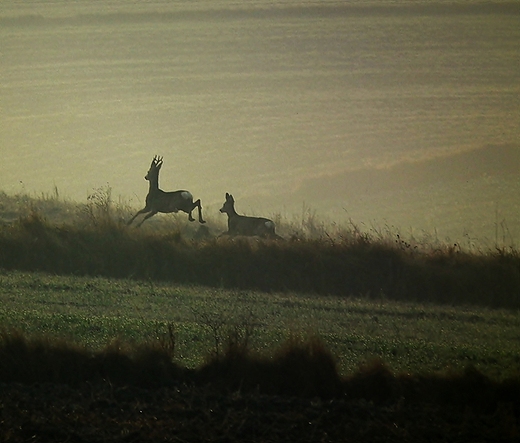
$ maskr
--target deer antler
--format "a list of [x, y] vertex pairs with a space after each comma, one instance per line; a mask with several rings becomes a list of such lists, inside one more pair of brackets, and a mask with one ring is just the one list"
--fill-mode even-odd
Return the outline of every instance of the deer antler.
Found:
[[152, 161], [152, 166], [159, 167], [162, 165], [163, 161], [163, 157], [155, 155]]

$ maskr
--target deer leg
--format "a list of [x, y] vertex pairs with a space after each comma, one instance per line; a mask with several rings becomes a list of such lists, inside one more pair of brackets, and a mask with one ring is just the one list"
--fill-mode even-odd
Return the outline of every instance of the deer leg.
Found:
[[138, 215], [143, 214], [141, 213], [149, 212], [149, 209], [146, 207], [136, 213], [130, 220], [127, 224], [128, 226], [132, 224], [132, 223]]
[[145, 221], [156, 214], [157, 214], [158, 211], [151, 211], [145, 216], [137, 226], [138, 227], [140, 227], [143, 223]]
[[198, 207], [198, 213], [199, 223], [203, 224], [206, 223], [204, 219], [203, 221], [202, 214], [202, 209], [200, 199], [198, 199], [194, 204], [192, 210], [196, 207]]
[[192, 201], [191, 201], [187, 203], [187, 207], [185, 209], [181, 209], [188, 214], [188, 218], [190, 222], [196, 221], [195, 220], [192, 215], [192, 212], [195, 206]]

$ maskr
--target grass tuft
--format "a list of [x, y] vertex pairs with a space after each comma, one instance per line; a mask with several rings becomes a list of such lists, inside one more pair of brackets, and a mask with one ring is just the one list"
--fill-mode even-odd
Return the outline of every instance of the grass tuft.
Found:
[[359, 399], [359, 398], [371, 400], [379, 404], [387, 402], [398, 396], [399, 391], [398, 382], [389, 368], [379, 359], [374, 359], [360, 365], [357, 373], [347, 378], [345, 382], [345, 393], [348, 398]]
[[315, 397], [326, 398], [336, 397], [342, 393], [341, 381], [334, 358], [321, 342], [315, 339], [304, 342], [291, 340], [286, 343], [270, 357], [252, 355], [247, 348], [228, 348], [224, 355], [214, 357], [200, 369], [197, 378], [203, 383], [213, 383], [231, 392], [239, 390], [249, 391], [255, 390], [262, 394], [292, 396], [311, 398]]
[[93, 382], [105, 380], [115, 384], [149, 387], [160, 385], [182, 374], [183, 370], [174, 364], [168, 352], [155, 344], [134, 346], [115, 340], [98, 352], [93, 352], [79, 345], [61, 340], [38, 337], [26, 337], [18, 331], [12, 330], [0, 333], [0, 382], [12, 383], [12, 382], [29, 384], [38, 383], [62, 383], [77, 386], [85, 382]]

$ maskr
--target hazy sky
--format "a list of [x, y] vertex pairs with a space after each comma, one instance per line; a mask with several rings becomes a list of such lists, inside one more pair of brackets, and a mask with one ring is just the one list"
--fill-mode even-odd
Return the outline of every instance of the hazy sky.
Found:
[[7, 192], [51, 193], [56, 186], [61, 195], [82, 202], [92, 189], [109, 185], [114, 193], [139, 208], [148, 190], [144, 176], [154, 154], [165, 156], [160, 182], [164, 190], [188, 189], [208, 207], [219, 208], [225, 192], [233, 193], [242, 212], [295, 214], [307, 205], [327, 217], [349, 219], [381, 225], [387, 223], [458, 232], [468, 228], [486, 236], [499, 214], [520, 238], [519, 209], [520, 70], [520, 5], [473, 2], [414, 2], [405, 0], [364, 2], [230, 2], [162, 2], [130, 3], [125, 1], [1, 2], [0, 7], [0, 104], [1, 108], [0, 147], [2, 166], [0, 189]]

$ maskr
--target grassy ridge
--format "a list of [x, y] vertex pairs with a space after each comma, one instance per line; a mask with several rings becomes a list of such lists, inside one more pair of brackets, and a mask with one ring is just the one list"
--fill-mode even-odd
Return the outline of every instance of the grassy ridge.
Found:
[[311, 239], [297, 237], [284, 241], [260, 241], [253, 239], [210, 238], [203, 240], [185, 240], [178, 230], [171, 233], [143, 231], [129, 228], [110, 219], [102, 223], [87, 225], [66, 224], [56, 225], [46, 222], [38, 213], [34, 212], [14, 223], [0, 228], [0, 267], [10, 270], [41, 271], [52, 273], [157, 280], [204, 285], [214, 287], [249, 289], [268, 291], [291, 291], [310, 294], [349, 296], [361, 296], [393, 300], [456, 304], [469, 304], [499, 308], [520, 309], [520, 256], [515, 249], [499, 249], [485, 253], [468, 253], [454, 245], [431, 249], [415, 247], [399, 239], [389, 241], [377, 240], [355, 231], [345, 231], [334, 237]]

